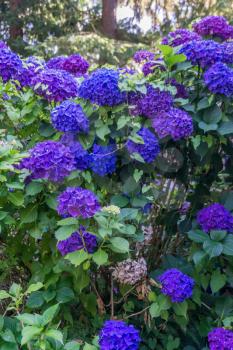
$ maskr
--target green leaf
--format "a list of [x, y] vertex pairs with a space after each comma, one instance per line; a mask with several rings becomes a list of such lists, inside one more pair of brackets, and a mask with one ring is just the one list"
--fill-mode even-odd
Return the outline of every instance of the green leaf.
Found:
[[225, 285], [226, 281], [226, 275], [222, 274], [221, 273], [219, 270], [215, 270], [211, 276], [210, 285], [213, 294], [217, 292]]
[[[36, 327], [36, 319], [35, 315], [34, 315], [27, 313], [23, 313], [25, 314], [21, 314], [15, 317], [17, 318], [17, 319], [27, 325], [31, 325], [29, 326], [35, 325]], [[36, 315], [39, 316], [41, 315]]]
[[27, 326], [22, 329], [22, 336], [21, 345], [27, 344], [27, 343], [42, 332], [43, 328], [39, 328], [34, 326]]
[[0, 290], [0, 300], [7, 299], [7, 298], [11, 298], [11, 295], [4, 290]]
[[200, 243], [202, 243], [206, 241], [207, 240], [209, 240], [208, 234], [200, 230], [198, 230], [192, 231], [194, 230], [188, 232], [188, 234], [189, 239], [190, 239], [195, 242]]
[[66, 218], [64, 219], [63, 219], [57, 222], [58, 225], [61, 226], [76, 225], [78, 224], [78, 220], [75, 218]]
[[27, 290], [26, 293], [29, 294], [38, 290], [42, 288], [43, 287], [43, 283], [39, 282], [38, 282], [34, 284], [32, 284], [30, 285]]
[[45, 332], [45, 334], [46, 336], [55, 340], [62, 344], [63, 344], [63, 336], [62, 332], [59, 331], [55, 329], [49, 329], [49, 330]]
[[87, 343], [85, 343], [83, 350], [97, 350], [97, 347], [93, 345], [91, 345]]
[[197, 265], [206, 257], [206, 253], [205, 252], [200, 250], [200, 251], [195, 252], [193, 256], [193, 260], [195, 264], [196, 265]]
[[158, 45], [159, 50], [162, 52], [164, 56], [168, 56], [172, 54], [173, 52], [173, 48], [168, 45], [164, 45], [160, 44], [161, 45]]
[[22, 206], [24, 202], [24, 196], [22, 192], [11, 192], [13, 193], [9, 193], [8, 196], [9, 201], [12, 203], [16, 206]]
[[133, 134], [135, 135], [130, 135], [128, 138], [132, 141], [137, 144], [143, 144], [145, 143], [143, 138], [139, 135], [137, 134]]
[[208, 124], [202, 121], [198, 123], [199, 128], [203, 130], [205, 131], [203, 132], [213, 131], [211, 130], [216, 130], [218, 129], [218, 125], [216, 123]]
[[223, 251], [223, 245], [221, 243], [209, 240], [210, 241], [205, 241], [203, 245], [204, 250], [207, 252], [210, 257], [211, 258], [219, 256]]
[[75, 296], [73, 290], [71, 288], [67, 287], [63, 287], [59, 289], [58, 289], [56, 298], [58, 302], [63, 303], [69, 302], [69, 301], [73, 300]]
[[152, 318], [156, 318], [160, 316], [160, 314], [161, 310], [159, 304], [157, 302], [153, 302], [155, 303], [152, 303], [149, 309], [150, 314]]
[[169, 66], [170, 67], [171, 67], [176, 64], [179, 63], [186, 61], [186, 56], [183, 54], [177, 54], [166, 58], [166, 62]]
[[89, 254], [82, 249], [83, 250], [80, 250], [70, 253], [65, 256], [65, 259], [69, 260], [73, 265], [78, 266], [82, 264], [85, 261], [89, 259]]
[[104, 250], [100, 249], [98, 250], [93, 254], [92, 258], [95, 263], [100, 266], [106, 264], [108, 261], [108, 255]]
[[64, 348], [64, 350], [80, 350], [80, 346], [81, 346], [78, 342], [74, 341], [70, 341], [72, 342], [67, 343]]
[[204, 121], [208, 124], [216, 124], [220, 121], [222, 116], [222, 112], [220, 108], [216, 105], [214, 106], [209, 108], [204, 111], [203, 117]]
[[58, 241], [64, 240], [71, 236], [71, 234], [75, 232], [77, 229], [77, 225], [73, 225], [69, 226], [62, 226], [57, 230], [55, 232], [55, 236]]
[[38, 206], [34, 204], [27, 206], [26, 208], [22, 210], [20, 214], [21, 224], [26, 223], [31, 223], [36, 221], [38, 216]]
[[131, 118], [126, 116], [122, 116], [118, 119], [117, 124], [117, 130], [119, 130], [123, 128], [125, 126], [130, 122]]
[[135, 169], [133, 176], [136, 182], [140, 182], [139, 181], [143, 175], [143, 171], [138, 169]]
[[19, 284], [15, 283], [13, 283], [9, 290], [9, 293], [14, 296], [17, 297], [19, 297], [21, 292], [22, 292], [22, 288]]
[[126, 196], [120, 195], [116, 195], [112, 197], [111, 200], [111, 204], [113, 204], [121, 208], [126, 206], [129, 202], [129, 200]]
[[126, 239], [119, 237], [114, 237], [110, 239], [111, 245], [111, 249], [116, 252], [121, 253], [127, 253], [129, 250], [129, 243]]
[[217, 241], [221, 241], [226, 237], [227, 233], [227, 231], [221, 231], [223, 230], [219, 231], [221, 230], [217, 231], [213, 230], [210, 232], [210, 236], [212, 240]]
[[52, 321], [59, 308], [59, 304], [56, 304], [50, 307], [42, 314], [41, 325], [45, 326], [46, 325]]
[[[100, 126], [96, 129], [96, 134], [100, 139], [104, 141], [106, 136], [110, 134], [111, 130], [109, 129], [108, 125], [107, 125], [102, 122]], [[98, 121], [99, 123], [99, 120]]]
[[231, 256], [233, 256], [233, 236], [232, 234], [228, 234], [226, 238], [224, 239], [223, 244], [223, 254]]
[[233, 121], [226, 121], [228, 122], [223, 122], [221, 123], [219, 129], [218, 127], [218, 131], [221, 135], [225, 135], [232, 134], [233, 132]]
[[202, 98], [198, 103], [197, 106], [197, 111], [199, 111], [203, 109], [205, 109], [209, 107], [209, 101], [207, 97]]
[[172, 304], [170, 300], [167, 296], [160, 294], [158, 297], [157, 302], [159, 305], [161, 311], [166, 310], [170, 309], [170, 308]]
[[37, 291], [32, 293], [31, 293], [28, 299], [26, 304], [29, 308], [33, 309], [35, 308], [39, 308], [43, 305], [44, 301], [43, 296], [43, 292], [39, 291]]
[[35, 182], [31, 182], [28, 186], [27, 184], [26, 190], [26, 194], [32, 196], [33, 196], [41, 192], [43, 188], [43, 185], [41, 183]]
[[176, 315], [185, 317], [186, 319], [187, 317], [188, 304], [187, 301], [185, 301], [181, 303], [174, 303], [173, 306], [174, 312], [175, 310]]

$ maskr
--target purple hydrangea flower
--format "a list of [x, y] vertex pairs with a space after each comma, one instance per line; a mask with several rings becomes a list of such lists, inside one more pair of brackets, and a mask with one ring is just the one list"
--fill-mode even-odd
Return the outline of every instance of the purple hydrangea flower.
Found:
[[35, 92], [45, 98], [49, 101], [56, 101], [56, 102], [65, 100], [74, 97], [78, 96], [78, 85], [75, 79], [72, 75], [67, 72], [60, 70], [46, 69], [35, 76], [32, 82]]
[[233, 38], [233, 27], [229, 25], [227, 21], [224, 17], [220, 16], [207, 16], [202, 19], [194, 24], [192, 28], [196, 31], [195, 32], [202, 36], [213, 36], [218, 37], [224, 40], [231, 38]]
[[193, 132], [193, 122], [192, 118], [188, 113], [183, 110], [176, 108], [171, 108], [169, 111], [160, 113], [152, 120], [152, 125], [160, 139], [164, 137], [169, 136], [175, 141], [185, 138], [189, 137]]
[[4, 83], [10, 80], [11, 79], [15, 79], [17, 78], [17, 74], [23, 69], [23, 65], [21, 60], [18, 55], [14, 53], [9, 49], [3, 49], [0, 49], [0, 78], [1, 76]]
[[91, 102], [100, 106], [113, 106], [121, 104], [125, 101], [125, 94], [121, 92], [118, 86], [119, 76], [119, 72], [112, 69], [100, 68], [95, 71], [86, 79], [81, 83], [79, 90], [79, 97], [90, 100]]
[[208, 335], [208, 339], [210, 350], [232, 350], [233, 348], [233, 331], [222, 328], [219, 327], [212, 330]]
[[180, 45], [185, 44], [191, 41], [196, 40], [201, 40], [201, 37], [196, 33], [192, 31], [185, 29], [178, 29], [174, 31], [169, 33], [166, 37], [163, 38], [162, 43], [164, 45], [169, 45], [175, 47]]
[[115, 153], [116, 151], [116, 146], [112, 144], [105, 146], [94, 144], [93, 149], [93, 151], [91, 155], [91, 165], [90, 163], [91, 168], [94, 172], [100, 176], [105, 176], [105, 175], [113, 173], [116, 169], [116, 164], [117, 158]]
[[16, 78], [20, 83], [21, 87], [25, 87], [26, 86], [31, 87], [32, 85], [32, 81], [35, 76], [44, 69], [44, 61], [37, 58], [33, 56], [29, 56], [23, 63], [23, 68], [17, 73]]
[[139, 153], [146, 163], [150, 163], [154, 161], [160, 151], [159, 143], [156, 137], [149, 129], [145, 128], [142, 128], [136, 133], [144, 140], [144, 144], [142, 144], [136, 143], [130, 140], [128, 140], [126, 146], [130, 154], [131, 153]]
[[98, 199], [92, 191], [78, 187], [68, 187], [65, 191], [60, 194], [58, 198], [58, 207], [57, 209], [59, 214], [63, 216], [67, 216], [87, 218], [94, 216], [96, 212], [100, 210], [100, 205]]
[[150, 118], [155, 118], [156, 114], [162, 111], [167, 111], [171, 108], [173, 101], [172, 95], [166, 91], [161, 91], [157, 88], [153, 88], [151, 85], [147, 85], [147, 90], [146, 95], [138, 92], [133, 92], [129, 94], [129, 105], [131, 105], [131, 113], [134, 115], [141, 115]]
[[6, 43], [0, 40], [0, 49], [8, 49], [8, 47]]
[[54, 127], [56, 129], [63, 132], [68, 132], [87, 133], [89, 130], [89, 121], [81, 106], [72, 101], [66, 100], [56, 107], [51, 111], [51, 120]]
[[217, 94], [222, 94], [229, 97], [233, 95], [233, 69], [230, 68], [226, 65], [220, 62], [215, 64], [206, 71], [204, 75], [204, 80], [206, 85], [211, 92]]
[[64, 256], [69, 253], [71, 253], [75, 251], [83, 249], [87, 252], [92, 254], [95, 250], [97, 246], [97, 241], [96, 236], [93, 235], [86, 231], [84, 227], [82, 226], [79, 231], [72, 233], [72, 235], [66, 239], [58, 242], [57, 247], [61, 254]]
[[141, 339], [140, 340], [139, 330], [135, 329], [133, 325], [127, 325], [124, 321], [111, 320], [104, 323], [103, 327], [100, 332], [99, 337], [99, 342], [100, 350], [138, 350]]
[[62, 69], [66, 70], [66, 71], [75, 75], [78, 76], [84, 75], [87, 71], [89, 67], [89, 64], [81, 55], [77, 54], [73, 54], [66, 58], [62, 64]]
[[90, 165], [91, 157], [88, 152], [88, 151], [83, 148], [81, 144], [77, 141], [75, 141], [75, 137], [74, 135], [70, 133], [66, 133], [61, 137], [60, 141], [67, 146], [68, 146], [71, 152], [74, 157], [75, 163], [75, 168], [79, 170], [84, 170], [88, 169]]
[[192, 64], [202, 66], [200, 67], [205, 68], [212, 65], [217, 62], [220, 62], [224, 60], [223, 50], [221, 44], [218, 43], [212, 40], [201, 40], [197, 41], [192, 41], [186, 44], [181, 48], [179, 52], [185, 54], [189, 62], [190, 60]]
[[51, 181], [58, 182], [62, 180], [72, 172], [75, 168], [74, 158], [69, 149], [69, 148], [59, 142], [53, 141], [44, 141], [39, 143], [33, 148], [29, 151], [30, 155], [28, 158], [24, 158], [21, 162], [19, 166], [20, 169], [28, 169], [31, 173], [31, 178], [36, 179], [47, 179]]
[[221, 45], [223, 52], [223, 58], [222, 62], [229, 64], [233, 64], [233, 41], [229, 42], [225, 42], [221, 44]]
[[207, 233], [211, 231], [212, 230], [225, 230], [229, 232], [233, 232], [233, 217], [229, 211], [222, 205], [218, 203], [213, 203], [215, 204], [212, 204], [207, 207], [200, 210], [197, 215], [197, 220], [203, 231]]
[[158, 279], [162, 286], [161, 292], [166, 295], [170, 297], [172, 302], [176, 303], [177, 302], [182, 302], [192, 296], [193, 290], [195, 283], [193, 279], [189, 276], [185, 274], [184, 274], [179, 270], [175, 268], [171, 268], [171, 269], [166, 270], [163, 274], [158, 277]]
[[58, 57], [53, 57], [47, 61], [46, 65], [47, 69], [60, 70], [64, 69], [63, 68], [63, 64], [66, 58], [65, 56], [56, 56]]
[[142, 73], [143, 71], [144, 76], [148, 76], [150, 74], [154, 73], [156, 70], [165, 71], [165, 68], [162, 62], [157, 60], [158, 61], [149, 61], [144, 64], [142, 68]]
[[177, 98], [181, 98], [185, 99], [188, 98], [188, 93], [184, 85], [178, 82], [177, 81], [176, 79], [172, 78], [166, 80], [166, 84], [170, 84], [172, 86], [176, 87], [177, 91], [175, 97]]
[[133, 57], [135, 62], [140, 63], [144, 61], [151, 60], [153, 60], [155, 56], [155, 54], [149, 51], [145, 50], [140, 50], [136, 52]]

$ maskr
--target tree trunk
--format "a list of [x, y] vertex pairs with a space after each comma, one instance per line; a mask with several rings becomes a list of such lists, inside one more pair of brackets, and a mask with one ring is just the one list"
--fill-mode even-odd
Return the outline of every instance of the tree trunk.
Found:
[[115, 38], [117, 33], [117, 25], [116, 16], [117, 0], [102, 0], [102, 25], [103, 33], [107, 36], [111, 38]]
[[24, 37], [23, 36], [23, 30], [22, 25], [18, 16], [18, 11], [20, 6], [22, 2], [22, 0], [10, 0], [9, 4], [11, 13], [12, 13], [14, 20], [15, 21], [11, 23], [9, 31], [10, 33], [10, 39], [15, 39]]

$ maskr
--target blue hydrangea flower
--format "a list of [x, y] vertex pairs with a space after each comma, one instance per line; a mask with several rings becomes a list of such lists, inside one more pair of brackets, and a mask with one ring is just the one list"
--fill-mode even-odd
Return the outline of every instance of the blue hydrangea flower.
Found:
[[147, 90], [146, 95], [138, 92], [133, 92], [129, 94], [128, 102], [129, 102], [131, 114], [136, 115], [141, 115], [150, 118], [154, 118], [159, 112], [164, 111], [168, 111], [171, 107], [173, 102], [173, 98], [170, 92], [165, 91], [161, 91], [157, 88], [153, 88], [149, 83], [147, 86]]
[[71, 236], [64, 240], [58, 242], [57, 247], [61, 254], [64, 256], [69, 253], [71, 253], [75, 251], [83, 249], [87, 252], [92, 254], [95, 250], [97, 246], [97, 241], [96, 236], [86, 231], [85, 227], [81, 226], [79, 230], [79, 231], [72, 233]]
[[36, 179], [40, 179], [44, 178], [54, 182], [58, 182], [62, 180], [72, 172], [75, 168], [74, 158], [69, 149], [69, 148], [59, 142], [53, 141], [44, 141], [39, 143], [33, 148], [29, 151], [30, 155], [28, 158], [24, 158], [21, 162], [19, 166], [20, 169], [28, 169], [31, 173], [31, 178]]
[[116, 154], [116, 146], [114, 145], [101, 146], [101, 145], [94, 144], [93, 147], [93, 151], [91, 155], [91, 161], [90, 166], [93, 171], [100, 176], [105, 176], [105, 175], [113, 173], [116, 169], [116, 163], [117, 159]]
[[141, 338], [140, 340], [139, 330], [135, 329], [133, 325], [128, 325], [122, 321], [112, 320], [110, 321], [106, 321], [103, 326], [99, 334], [99, 342], [100, 350], [138, 350], [140, 344]]
[[23, 65], [21, 60], [17, 54], [13, 53], [10, 49], [4, 48], [0, 50], [0, 78], [1, 76], [4, 83], [5, 83], [11, 79], [15, 79], [17, 78], [17, 74], [23, 69]]
[[54, 101], [56, 102], [63, 101], [70, 98], [78, 96], [78, 85], [75, 79], [72, 75], [67, 72], [60, 70], [46, 69], [35, 76], [32, 81], [33, 87], [36, 93], [42, 96], [49, 101]]
[[183, 110], [176, 108], [171, 108], [169, 111], [160, 113], [152, 120], [152, 125], [159, 137], [159, 138], [163, 138], [169, 136], [175, 141], [185, 138], [190, 137], [193, 132], [193, 122], [192, 118], [188, 113]]
[[222, 328], [219, 328], [221, 327], [213, 329], [208, 335], [208, 339], [209, 345], [210, 350], [232, 350], [233, 348], [233, 331], [231, 330], [226, 329]]
[[86, 79], [81, 83], [79, 90], [79, 97], [89, 100], [93, 103], [102, 106], [110, 106], [110, 107], [118, 105], [125, 101], [125, 94], [121, 92], [118, 86], [119, 76], [119, 72], [112, 69], [100, 68], [95, 71]]
[[166, 270], [163, 274], [158, 277], [158, 281], [161, 283], [162, 287], [161, 292], [166, 295], [169, 296], [172, 302], [177, 303], [182, 302], [192, 296], [193, 290], [195, 283], [193, 279], [189, 276], [183, 273], [179, 270], [175, 268], [171, 268], [171, 269]]
[[133, 57], [135, 62], [140, 63], [144, 61], [151, 60], [153, 60], [155, 56], [155, 54], [149, 51], [145, 50], [140, 50], [136, 52]]
[[222, 205], [218, 203], [213, 203], [215, 204], [212, 204], [207, 207], [200, 210], [197, 215], [197, 220], [203, 231], [207, 233], [211, 231], [212, 230], [225, 230], [229, 232], [233, 232], [233, 217], [229, 211]]
[[199, 40], [195, 41], [192, 41], [186, 44], [181, 48], [179, 52], [185, 54], [189, 62], [190, 60], [192, 64], [201, 66], [203, 68], [209, 67], [215, 63], [220, 62], [224, 60], [223, 50], [221, 44], [218, 43], [212, 40]]
[[8, 47], [6, 43], [0, 40], [0, 49], [8, 49]]
[[44, 61], [39, 59], [39, 58], [33, 56], [29, 56], [24, 62], [23, 60], [23, 68], [17, 73], [15, 78], [20, 82], [21, 87], [25, 87], [26, 86], [31, 87], [32, 85], [32, 81], [35, 76], [44, 69]]
[[65, 191], [60, 194], [58, 198], [58, 205], [57, 210], [60, 216], [67, 216], [87, 218], [94, 216], [96, 212], [100, 210], [100, 205], [98, 199], [92, 191], [78, 187], [68, 187]]
[[199, 21], [195, 23], [194, 22], [193, 28], [195, 32], [202, 36], [211, 36], [218, 37], [224, 40], [231, 38], [233, 38], [233, 26], [229, 25], [226, 19], [222, 16], [208, 16], [203, 18]]
[[223, 58], [222, 62], [225, 63], [229, 64], [233, 64], [233, 41], [229, 42], [225, 42], [221, 44], [221, 45], [223, 52]]
[[51, 120], [54, 127], [56, 129], [59, 131], [65, 132], [69, 132], [86, 133], [89, 131], [89, 121], [81, 106], [72, 101], [66, 100], [56, 107], [51, 111]]
[[192, 31], [185, 29], [177, 29], [177, 30], [170, 32], [167, 36], [163, 38], [162, 43], [162, 44], [171, 46], [176, 47], [194, 40], [201, 40], [201, 37], [196, 33]]
[[65, 56], [55, 56], [57, 57], [53, 57], [47, 61], [46, 65], [47, 69], [60, 70], [64, 69], [63, 68], [63, 64], [66, 58]]
[[217, 94], [222, 94], [229, 97], [233, 95], [233, 69], [230, 68], [226, 65], [222, 63], [216, 63], [205, 72], [204, 76], [204, 80], [206, 85], [211, 92]]
[[159, 143], [156, 137], [149, 129], [145, 128], [141, 128], [137, 133], [143, 140], [145, 144], [142, 144], [136, 143], [130, 140], [128, 140], [126, 146], [130, 154], [131, 153], [139, 153], [146, 163], [150, 163], [154, 161], [160, 151], [160, 148]]

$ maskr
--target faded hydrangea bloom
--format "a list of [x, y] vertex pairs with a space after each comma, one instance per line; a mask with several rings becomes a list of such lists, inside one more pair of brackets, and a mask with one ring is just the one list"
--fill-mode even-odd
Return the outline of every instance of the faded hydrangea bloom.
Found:
[[194, 22], [193, 28], [195, 32], [202, 36], [209, 36], [218, 37], [224, 40], [231, 38], [233, 38], [233, 26], [229, 25], [226, 19], [222, 16], [208, 16], [203, 18], [199, 21], [195, 23]]
[[24, 158], [18, 167], [21, 169], [28, 169], [31, 173], [30, 178], [34, 179], [38, 179], [42, 178], [47, 179], [54, 182], [58, 182], [62, 180], [71, 173], [71, 171], [75, 169], [75, 164], [73, 155], [71, 153], [69, 148], [59, 142], [53, 141], [44, 141], [34, 145], [36, 146], [29, 151], [30, 154], [28, 158]]
[[159, 138], [163, 138], [169, 136], [175, 141], [185, 138], [190, 137], [193, 132], [193, 122], [192, 118], [186, 111], [176, 108], [171, 108], [169, 111], [158, 114], [152, 121], [152, 125], [159, 137]]
[[208, 339], [210, 350], [232, 350], [233, 348], [233, 331], [231, 330], [226, 329], [222, 328], [219, 327], [212, 330], [208, 335]]
[[176, 47], [194, 40], [201, 40], [201, 37], [196, 33], [192, 31], [185, 29], [178, 29], [174, 31], [169, 33], [166, 37], [163, 38], [162, 43], [162, 44], [171, 46]]
[[118, 206], [112, 205], [108, 205], [110, 206], [103, 207], [102, 210], [104, 212], [109, 213], [107, 214], [119, 215], [120, 213], [120, 208]]
[[141, 339], [140, 340], [139, 330], [135, 329], [133, 325], [127, 325], [124, 321], [112, 320], [110, 321], [106, 321], [103, 326], [99, 334], [99, 342], [100, 350], [138, 350]]
[[142, 252], [143, 256], [147, 251], [146, 247], [149, 247], [151, 244], [153, 239], [154, 231], [152, 225], [148, 225], [150, 226], [142, 226], [142, 231], [144, 236], [143, 241], [137, 242], [136, 245], [137, 255], [140, 255]]
[[93, 192], [87, 189], [84, 189], [80, 187], [69, 187], [58, 196], [58, 205], [57, 210], [59, 214], [63, 216], [67, 216], [87, 218], [93, 217], [96, 213], [98, 211], [101, 209], [100, 204], [97, 198]]
[[136, 133], [143, 139], [144, 143], [142, 144], [136, 143], [131, 140], [128, 140], [126, 146], [130, 154], [137, 153], [143, 158], [146, 163], [150, 163], [154, 161], [160, 151], [160, 148], [159, 143], [156, 137], [149, 129], [145, 128], [142, 128]]
[[211, 231], [212, 230], [225, 230], [229, 232], [233, 232], [233, 217], [231, 213], [222, 205], [218, 203], [213, 203], [215, 204], [212, 204], [207, 207], [200, 210], [197, 215], [197, 220], [203, 231], [207, 233]]
[[79, 231], [72, 233], [71, 236], [64, 240], [58, 242], [57, 247], [57, 248], [64, 257], [66, 254], [71, 253], [75, 251], [83, 249], [87, 252], [92, 254], [95, 250], [97, 246], [97, 241], [96, 236], [93, 235], [86, 231], [85, 227], [81, 226], [83, 227], [80, 227]]
[[147, 266], [146, 262], [144, 258], [140, 258], [137, 260], [128, 259], [118, 263], [115, 267], [112, 274], [113, 278], [122, 284], [126, 284], [133, 285], [139, 282], [147, 276]]
[[221, 94], [226, 96], [229, 97], [233, 96], [233, 69], [230, 68], [226, 65], [222, 63], [216, 63], [207, 70], [204, 75], [204, 80], [206, 85], [211, 92], [217, 94]]
[[93, 172], [94, 172], [100, 176], [104, 176], [108, 174], [112, 174], [116, 169], [116, 163], [117, 159], [116, 154], [116, 146], [112, 144], [104, 146], [103, 146], [95, 144], [93, 146], [93, 151], [90, 156], [91, 157], [90, 166]]
[[108, 106], [112, 107], [121, 104], [125, 101], [125, 93], [121, 92], [118, 86], [119, 76], [119, 72], [115, 70], [111, 69], [104, 68], [100, 68], [95, 71], [87, 78], [81, 83], [79, 90], [79, 97], [89, 100], [94, 104], [101, 106]]
[[175, 268], [174, 268], [166, 270], [162, 275], [158, 276], [158, 281], [161, 283], [162, 287], [161, 292], [166, 295], [170, 297], [172, 302], [176, 303], [177, 302], [182, 302], [192, 296], [193, 290], [195, 283], [193, 279], [187, 275], [182, 273], [181, 271]]
[[63, 132], [68, 132], [87, 133], [89, 130], [89, 121], [81, 106], [78, 104], [72, 101], [68, 100], [66, 100], [56, 107], [51, 111], [51, 120], [54, 127], [56, 129]]

